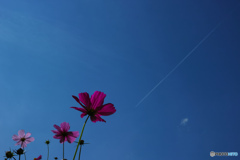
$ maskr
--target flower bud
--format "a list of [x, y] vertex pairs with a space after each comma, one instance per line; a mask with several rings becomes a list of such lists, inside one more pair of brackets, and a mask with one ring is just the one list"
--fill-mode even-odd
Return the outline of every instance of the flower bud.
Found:
[[50, 141], [48, 140], [45, 141], [46, 144], [50, 144]]
[[24, 153], [24, 150], [21, 148], [20, 148], [16, 151], [14, 152], [19, 155], [20, 155]]
[[84, 144], [84, 140], [81, 140], [80, 143], [80, 145], [83, 145]]
[[10, 158], [12, 158], [14, 156], [13, 152], [9, 151], [8, 150], [5, 154], [5, 157]]

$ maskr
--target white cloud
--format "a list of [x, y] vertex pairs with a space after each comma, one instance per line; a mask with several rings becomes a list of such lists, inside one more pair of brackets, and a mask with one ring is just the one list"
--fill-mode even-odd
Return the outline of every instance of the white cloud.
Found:
[[183, 120], [182, 118], [180, 125], [181, 125], [185, 126], [189, 120], [188, 118], [184, 118]]

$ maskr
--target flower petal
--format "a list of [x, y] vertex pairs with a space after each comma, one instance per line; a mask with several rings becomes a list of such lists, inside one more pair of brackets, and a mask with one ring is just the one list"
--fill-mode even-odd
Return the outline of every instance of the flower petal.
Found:
[[107, 122], [105, 120], [101, 118], [98, 114], [95, 115], [90, 117], [91, 121], [95, 123], [98, 121], [103, 122]]
[[82, 93], [79, 93], [79, 100], [87, 107], [85, 108], [89, 108], [91, 104], [89, 96], [90, 95], [86, 92]]
[[82, 113], [81, 115], [81, 119], [82, 118], [88, 114], [86, 113]]
[[82, 112], [85, 113], [87, 112], [87, 110], [83, 108], [74, 107], [70, 107], [70, 108], [74, 108], [74, 109]]
[[67, 136], [67, 140], [69, 143], [73, 143], [74, 142], [76, 138], [71, 136]]
[[79, 132], [77, 131], [72, 131], [69, 135], [76, 138], [79, 136]]
[[62, 136], [60, 140], [60, 143], [62, 143], [66, 141], [65, 138], [67, 137], [63, 136]]
[[100, 108], [102, 109], [99, 109], [99, 111], [97, 113], [103, 116], [108, 116], [116, 112], [116, 110], [113, 104], [109, 103], [104, 105]]
[[19, 137], [22, 137], [20, 138], [24, 137], [25, 133], [24, 130], [19, 130], [18, 133]]
[[29, 137], [24, 140], [28, 143], [35, 141], [33, 140], [35, 140], [34, 137]]
[[80, 101], [79, 100], [76, 96], [72, 95], [73, 98], [81, 105]]
[[29, 133], [26, 133], [25, 138], [27, 138], [31, 136], [31, 133], [27, 132]]
[[69, 123], [65, 122], [61, 123], [60, 125], [63, 132], [67, 132], [70, 128], [70, 127]]
[[56, 130], [51, 130], [52, 132], [56, 134], [60, 134], [60, 132]]
[[63, 136], [59, 134], [55, 135], [52, 137], [56, 139], [61, 139]]
[[19, 145], [23, 142], [19, 140], [15, 145]]
[[42, 159], [42, 158], [41, 154], [37, 159], [39, 160]]
[[22, 142], [21, 147], [22, 148], [28, 147], [27, 146], [26, 142]]
[[96, 114], [95, 116], [97, 120], [98, 121], [103, 122], [107, 122], [105, 120], [101, 118], [99, 114]]
[[86, 108], [80, 101], [76, 96], [72, 95], [73, 98], [84, 108]]
[[60, 127], [58, 125], [54, 125], [54, 129], [55, 127], [60, 133], [62, 131]]
[[90, 116], [91, 121], [95, 123], [96, 123], [97, 119], [95, 116]]
[[104, 100], [106, 96], [106, 94], [103, 94], [105, 93], [99, 91], [95, 91], [93, 95], [91, 97], [91, 105], [92, 103], [91, 107], [92, 109], [96, 109], [97, 107], [102, 106], [102, 105], [104, 102]]
[[13, 135], [12, 138], [14, 141], [19, 141], [21, 138], [20, 139], [18, 135]]

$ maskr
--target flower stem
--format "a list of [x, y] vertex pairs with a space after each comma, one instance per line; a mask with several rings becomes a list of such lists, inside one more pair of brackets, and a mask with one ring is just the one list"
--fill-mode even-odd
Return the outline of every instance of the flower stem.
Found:
[[63, 143], [63, 160], [64, 160], [64, 141]]
[[80, 160], [81, 151], [82, 145], [80, 145], [79, 158], [78, 160]]
[[78, 144], [77, 143], [77, 147], [74, 155], [73, 160], [75, 160], [76, 154], [78, 150], [78, 148], [80, 144], [80, 143], [83, 133], [86, 123], [89, 118], [89, 117], [88, 115], [87, 119], [86, 119], [82, 129], [81, 133]]
[[[25, 160], [26, 160], [26, 156], [25, 152], [24, 152]], [[24, 150], [24, 146], [23, 149]]]
[[49, 144], [47, 144], [48, 148], [48, 155], [47, 160], [49, 159]]

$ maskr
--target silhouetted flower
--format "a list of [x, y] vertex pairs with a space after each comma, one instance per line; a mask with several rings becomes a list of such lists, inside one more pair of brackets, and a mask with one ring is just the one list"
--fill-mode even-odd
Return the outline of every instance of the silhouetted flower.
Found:
[[49, 142], [51, 141], [47, 140], [45, 142], [47, 145], [51, 143]]
[[61, 123], [60, 128], [58, 125], [54, 125], [54, 127], [58, 130], [53, 130], [51, 131], [57, 135], [52, 136], [54, 137], [52, 138], [59, 139], [60, 139], [60, 143], [62, 143], [66, 141], [68, 141], [70, 143], [74, 142], [77, 137], [79, 136], [79, 132], [77, 131], [67, 131], [71, 128], [70, 127], [69, 123], [65, 122]]
[[15, 160], [14, 156], [17, 156], [13, 154], [15, 153], [11, 152], [11, 149], [10, 151], [6, 151], [5, 154], [4, 158], [5, 157], [7, 158], [5, 159], [10, 159], [14, 158]]
[[82, 112], [81, 117], [82, 118], [87, 115], [89, 115], [91, 119], [91, 121], [95, 123], [95, 122], [99, 121], [106, 122], [105, 120], [100, 117], [101, 116], [107, 116], [111, 115], [117, 111], [112, 103], [105, 104], [103, 105], [106, 94], [103, 94], [105, 93], [99, 91], [95, 91], [93, 95], [89, 99], [89, 95], [87, 92], [81, 93], [79, 93], [79, 98], [73, 95], [72, 97], [84, 108], [72, 107], [70, 107]]
[[80, 143], [80, 145], [83, 145], [84, 144], [84, 140], [81, 140]]
[[[79, 145], [89, 144], [91, 143], [85, 143], [85, 141], [83, 140], [81, 140]], [[78, 143], [76, 140], [75, 143]]]
[[24, 150], [22, 148], [18, 148], [20, 149], [13, 151], [17, 154], [20, 155], [24, 154]]
[[21, 145], [21, 148], [25, 148], [27, 145], [29, 143], [35, 140], [34, 139], [34, 138], [29, 136], [31, 136], [31, 133], [27, 132], [29, 133], [26, 133], [26, 136], [24, 130], [19, 130], [18, 133], [18, 135], [13, 135], [12, 138], [15, 142], [16, 141], [18, 142], [14, 145]]

